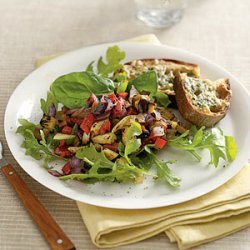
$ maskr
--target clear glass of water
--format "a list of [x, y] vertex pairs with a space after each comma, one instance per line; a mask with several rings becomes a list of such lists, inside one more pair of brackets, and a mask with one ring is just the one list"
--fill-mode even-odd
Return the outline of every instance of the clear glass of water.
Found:
[[156, 28], [166, 28], [171, 26], [179, 22], [182, 18], [187, 4], [187, 0], [135, 0], [136, 5], [137, 9], [137, 18], [143, 21], [144, 22], [149, 26]]

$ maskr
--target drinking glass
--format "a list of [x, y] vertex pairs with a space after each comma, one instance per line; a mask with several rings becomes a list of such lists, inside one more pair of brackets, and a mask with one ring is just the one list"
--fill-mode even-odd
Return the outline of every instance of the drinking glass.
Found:
[[182, 18], [187, 4], [187, 0], [135, 0], [136, 5], [137, 9], [137, 18], [141, 20], [147, 24], [149, 26], [157, 28], [164, 28], [172, 26], [174, 24], [179, 22]]

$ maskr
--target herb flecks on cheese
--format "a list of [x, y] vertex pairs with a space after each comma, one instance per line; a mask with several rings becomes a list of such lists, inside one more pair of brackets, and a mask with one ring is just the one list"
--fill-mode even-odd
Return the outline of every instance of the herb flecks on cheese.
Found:
[[173, 81], [174, 77], [173, 72], [169, 70], [167, 65], [160, 62], [162, 61], [154, 58], [154, 62], [150, 61], [150, 63], [145, 63], [145, 61], [139, 60], [133, 60], [131, 64], [123, 66], [123, 69], [126, 73], [128, 78], [131, 79], [135, 78], [141, 74], [150, 71], [155, 71], [157, 75], [159, 85], [160, 89], [167, 90], [172, 90], [173, 88]]
[[189, 97], [192, 102], [192, 104], [199, 108], [204, 112], [208, 113], [213, 112], [218, 112], [224, 108], [228, 103], [227, 101], [219, 98], [217, 90], [219, 82], [213, 82], [210, 80], [206, 79], [202, 79], [191, 77], [185, 76], [184, 86], [187, 91], [189, 95]]
[[135, 60], [128, 64], [123, 65], [123, 66], [122, 70], [126, 72], [127, 77], [130, 81], [137, 77], [143, 73], [150, 71], [155, 71], [157, 75], [158, 82], [158, 86], [159, 90], [168, 94], [169, 93], [173, 93], [174, 75], [173, 71], [178, 70], [181, 72], [185, 72], [190, 76], [197, 76], [199, 75], [199, 71], [195, 66], [185, 65], [179, 64], [174, 62], [161, 59], [144, 59], [140, 60]]

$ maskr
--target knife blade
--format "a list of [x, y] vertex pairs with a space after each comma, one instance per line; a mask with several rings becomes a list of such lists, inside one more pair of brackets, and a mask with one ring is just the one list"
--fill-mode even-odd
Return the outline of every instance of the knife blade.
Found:
[[31, 216], [50, 246], [51, 249], [56, 250], [73, 250], [76, 248], [71, 241], [53, 218], [45, 208], [34, 195], [31, 191], [27, 185], [15, 170], [11, 164], [8, 164], [3, 156], [3, 148], [0, 140], [0, 167], [1, 171], [5, 176], [16, 192], [16, 193], [23, 204]]

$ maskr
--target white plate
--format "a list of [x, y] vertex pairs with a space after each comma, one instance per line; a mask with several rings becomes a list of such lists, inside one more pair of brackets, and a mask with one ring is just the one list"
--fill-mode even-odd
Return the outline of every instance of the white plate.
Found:
[[33, 122], [39, 122], [42, 115], [40, 108], [40, 98], [45, 97], [51, 83], [59, 76], [71, 72], [84, 70], [89, 62], [97, 59], [100, 55], [104, 55], [107, 48], [113, 44], [105, 44], [77, 50], [66, 54], [50, 61], [33, 72], [22, 81], [11, 96], [5, 114], [5, 133], [9, 147], [13, 155], [22, 168], [31, 176], [40, 183], [50, 189], [60, 194], [75, 200], [91, 204], [105, 207], [129, 209], [148, 208], [158, 207], [175, 204], [195, 198], [211, 191], [224, 183], [236, 174], [243, 166], [249, 157], [249, 149], [250, 135], [249, 131], [250, 117], [250, 108], [249, 95], [243, 85], [233, 76], [225, 70], [211, 62], [201, 57], [182, 50], [165, 46], [134, 43], [121, 43], [117, 44], [126, 52], [126, 61], [141, 58], [170, 58], [189, 62], [199, 64], [203, 75], [212, 79], [216, 79], [222, 77], [229, 77], [233, 92], [231, 108], [226, 117], [220, 122], [219, 126], [224, 130], [225, 134], [234, 136], [238, 146], [238, 154], [236, 160], [228, 166], [215, 168], [207, 164], [209, 160], [206, 154], [201, 162], [197, 162], [189, 153], [178, 152], [168, 148], [159, 155], [163, 159], [177, 159], [177, 163], [172, 166], [173, 170], [182, 180], [180, 188], [173, 190], [163, 184], [156, 183], [148, 177], [143, 184], [135, 185], [124, 185], [116, 183], [100, 183], [93, 185], [83, 184], [75, 181], [63, 182], [49, 174], [41, 165], [41, 163], [26, 155], [20, 146], [23, 138], [15, 133], [18, 123], [18, 118], [25, 118]]

